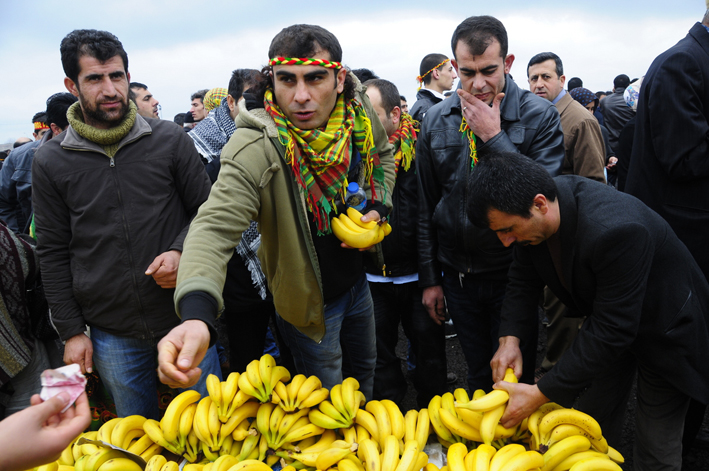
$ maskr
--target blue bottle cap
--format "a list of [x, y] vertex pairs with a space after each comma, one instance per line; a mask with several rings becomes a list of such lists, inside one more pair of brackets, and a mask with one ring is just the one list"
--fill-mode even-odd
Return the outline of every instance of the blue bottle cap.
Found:
[[357, 182], [352, 182], [348, 184], [347, 190], [352, 193], [356, 193], [359, 189], [359, 186]]

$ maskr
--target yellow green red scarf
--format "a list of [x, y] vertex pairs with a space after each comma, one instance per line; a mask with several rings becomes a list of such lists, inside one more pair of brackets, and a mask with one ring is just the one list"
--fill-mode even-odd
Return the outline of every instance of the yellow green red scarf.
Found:
[[404, 170], [408, 171], [415, 158], [415, 148], [417, 136], [418, 124], [408, 113], [402, 113], [399, 128], [389, 138], [389, 143], [395, 146], [395, 153], [394, 157], [395, 163], [395, 171], [398, 176], [399, 167], [403, 166]]
[[279, 141], [286, 147], [285, 160], [292, 168], [296, 181], [305, 197], [308, 210], [312, 213], [318, 229], [318, 235], [331, 233], [329, 213], [336, 210], [337, 197], [344, 201], [345, 192], [350, 164], [351, 138], [363, 158], [365, 173], [365, 180], [370, 183], [372, 199], [376, 198], [374, 182], [384, 183], [384, 175], [372, 134], [371, 122], [361, 104], [355, 99], [345, 102], [343, 94], [339, 95], [336, 104], [324, 129], [303, 130], [296, 127], [289, 121], [274, 101], [273, 92], [269, 88], [264, 95], [264, 106], [275, 122], [278, 132]]
[[462, 139], [468, 141], [469, 145], [471, 161], [471, 169], [476, 165], [478, 161], [476, 141], [476, 137], [473, 132], [469, 127], [465, 118], [463, 116], [459, 130], [462, 134]]

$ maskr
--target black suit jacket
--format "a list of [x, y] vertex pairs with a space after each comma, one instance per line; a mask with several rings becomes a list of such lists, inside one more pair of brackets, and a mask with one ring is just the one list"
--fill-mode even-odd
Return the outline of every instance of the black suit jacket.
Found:
[[709, 276], [709, 32], [698, 22], [692, 27], [687, 36], [655, 59], [644, 79], [640, 92], [633, 149], [625, 191], [636, 196], [666, 219], [678, 236], [687, 246], [708, 279]]
[[539, 295], [545, 283], [572, 312], [588, 317], [574, 343], [552, 370], [538, 382], [539, 390], [553, 401], [569, 406], [594, 377], [605, 370], [621, 353], [630, 350], [639, 362], [666, 378], [680, 390], [703, 403], [709, 403], [709, 329], [707, 323], [709, 312], [709, 286], [691, 255], [666, 222], [636, 198], [619, 192], [605, 185], [578, 176], [561, 176], [554, 179], [559, 191], [561, 259], [567, 290], [560, 281], [545, 241], [537, 246], [517, 246], [514, 251], [514, 260], [509, 272], [509, 282], [501, 316], [500, 336], [512, 335], [521, 338], [529, 337], [529, 317], [535, 318]]

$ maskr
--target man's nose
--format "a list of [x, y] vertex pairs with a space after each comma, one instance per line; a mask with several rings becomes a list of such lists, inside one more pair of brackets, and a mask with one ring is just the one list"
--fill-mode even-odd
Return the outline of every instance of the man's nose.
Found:
[[516, 238], [513, 236], [509, 234], [499, 234], [498, 232], [498, 237], [505, 247], [509, 247], [511, 244], [515, 242]]
[[299, 81], [296, 85], [295, 97], [295, 101], [299, 103], [304, 103], [310, 100], [310, 96], [308, 88], [304, 82]]

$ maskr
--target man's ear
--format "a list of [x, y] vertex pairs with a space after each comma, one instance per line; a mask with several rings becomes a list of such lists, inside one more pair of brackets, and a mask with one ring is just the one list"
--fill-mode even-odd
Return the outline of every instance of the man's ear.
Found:
[[73, 95], [77, 97], [79, 96], [79, 91], [77, 86], [74, 81], [67, 77], [65, 77], [64, 82], [64, 84], [67, 90]]
[[337, 80], [336, 89], [338, 94], [342, 93], [344, 89], [345, 81], [345, 80], [347, 76], [348, 72], [344, 67], [340, 69], [339, 69], [336, 74], [336, 82]]
[[512, 54], [508, 54], [504, 61], [505, 67], [505, 74], [509, 74], [513, 63], [516, 57]]
[[537, 194], [533, 200], [533, 207], [540, 211], [543, 216], [548, 212], [549, 208], [548, 201], [546, 197], [542, 194]]
[[236, 106], [236, 103], [234, 99], [231, 95], [227, 95], [227, 103], [229, 108], [231, 112], [233, 112]]
[[392, 122], [396, 127], [398, 129], [402, 112], [400, 107], [399, 106], [395, 106], [390, 113], [390, 117]]
[[560, 80], [560, 82], [562, 86], [562, 88], [564, 87], [566, 79], [565, 75], [561, 75]]

